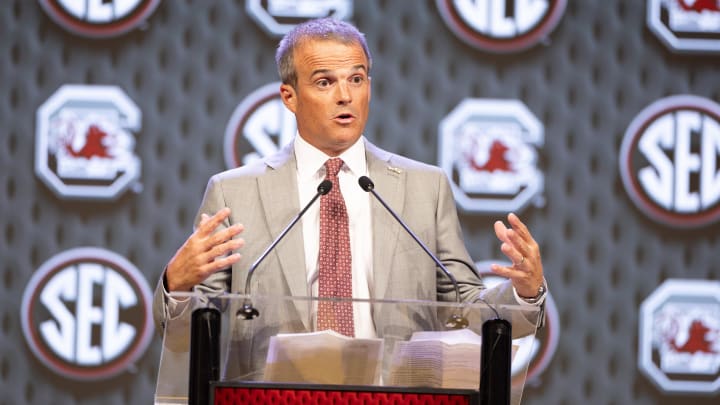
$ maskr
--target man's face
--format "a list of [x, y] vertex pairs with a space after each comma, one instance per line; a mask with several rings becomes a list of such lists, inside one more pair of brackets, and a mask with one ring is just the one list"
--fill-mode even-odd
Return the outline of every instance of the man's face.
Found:
[[330, 156], [337, 156], [354, 144], [362, 134], [367, 120], [371, 93], [368, 61], [360, 44], [345, 44], [331, 40], [305, 40], [294, 50], [293, 59], [297, 75], [297, 84], [294, 88], [288, 84], [281, 85], [281, 96], [284, 103], [295, 115], [300, 136], [309, 143]]

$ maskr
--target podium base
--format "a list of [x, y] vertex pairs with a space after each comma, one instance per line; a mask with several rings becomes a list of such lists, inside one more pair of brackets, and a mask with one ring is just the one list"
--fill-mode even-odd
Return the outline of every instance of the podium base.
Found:
[[211, 382], [211, 403], [216, 405], [237, 404], [267, 404], [271, 403], [294, 404], [356, 404], [360, 403], [372, 405], [391, 404], [431, 404], [458, 405], [479, 405], [479, 392], [472, 390], [450, 389], [438, 389], [414, 387], [389, 387], [305, 384], [234, 382]]

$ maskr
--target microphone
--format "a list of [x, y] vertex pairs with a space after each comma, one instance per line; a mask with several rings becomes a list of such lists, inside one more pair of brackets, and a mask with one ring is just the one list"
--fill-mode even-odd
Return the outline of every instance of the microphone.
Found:
[[[292, 220], [278, 236], [252, 264], [247, 274], [244, 294], [249, 296], [252, 276], [260, 264], [266, 257], [293, 227], [316, 200], [322, 195], [326, 195], [332, 188], [332, 182], [329, 180], [324, 180], [318, 185], [316, 194], [308, 203]], [[249, 298], [246, 298], [242, 307], [237, 311], [236, 316], [241, 316], [247, 320], [252, 319], [259, 316], [259, 312], [252, 304]]]
[[[374, 189], [374, 184], [371, 179], [366, 176], [362, 176], [357, 180], [360, 186], [365, 192], [370, 192], [395, 219], [415, 241], [435, 263], [452, 282], [454, 289], [457, 303], [461, 304], [460, 291], [456, 279], [448, 269], [443, 264], [427, 247], [395, 212], [377, 193]], [[463, 329], [469, 326], [468, 320], [461, 315], [457, 313], [454, 314], [446, 321], [445, 326], [449, 329]]]

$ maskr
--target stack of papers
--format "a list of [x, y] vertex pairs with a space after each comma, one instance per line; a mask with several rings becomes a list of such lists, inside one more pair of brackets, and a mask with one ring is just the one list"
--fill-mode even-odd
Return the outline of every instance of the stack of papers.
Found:
[[468, 389], [479, 389], [480, 375], [481, 337], [469, 329], [441, 332], [415, 332], [409, 341], [399, 342], [395, 345], [390, 370], [390, 380], [387, 385], [397, 386], [449, 388]]
[[331, 330], [317, 332], [293, 334], [278, 334], [270, 339], [264, 381], [303, 383], [355, 385], [379, 385], [382, 361], [383, 339], [364, 339], [347, 337]]

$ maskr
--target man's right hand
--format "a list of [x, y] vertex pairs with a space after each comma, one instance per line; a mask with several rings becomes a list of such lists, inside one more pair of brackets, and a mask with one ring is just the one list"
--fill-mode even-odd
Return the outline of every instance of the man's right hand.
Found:
[[211, 217], [206, 214], [202, 214], [200, 223], [195, 231], [178, 250], [167, 265], [166, 276], [168, 291], [190, 291], [195, 285], [200, 283], [217, 271], [228, 268], [242, 258], [239, 253], [228, 254], [244, 245], [244, 240], [240, 238], [232, 239], [244, 230], [243, 224], [235, 224], [218, 232], [214, 232], [217, 228], [230, 214], [230, 209], [225, 207]]

